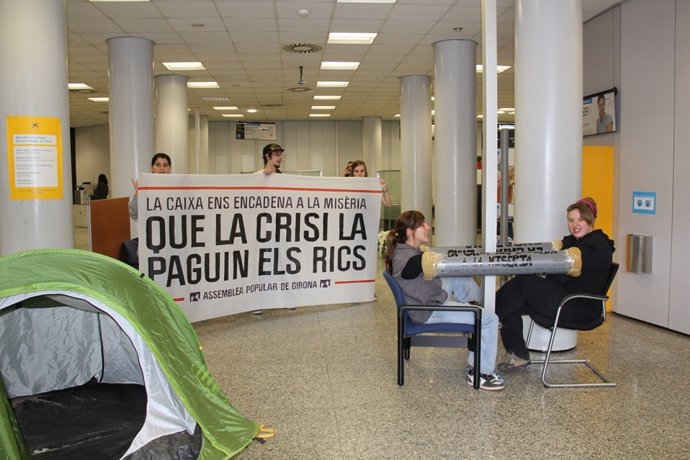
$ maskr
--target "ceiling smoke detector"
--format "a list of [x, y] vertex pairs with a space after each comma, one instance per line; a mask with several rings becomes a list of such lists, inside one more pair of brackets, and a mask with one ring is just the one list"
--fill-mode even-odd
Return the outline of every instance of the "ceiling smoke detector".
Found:
[[283, 50], [287, 52], [298, 54], [306, 54], [317, 53], [322, 51], [322, 47], [318, 45], [314, 44], [302, 43], [296, 43], [294, 44], [290, 44], [283, 46]]

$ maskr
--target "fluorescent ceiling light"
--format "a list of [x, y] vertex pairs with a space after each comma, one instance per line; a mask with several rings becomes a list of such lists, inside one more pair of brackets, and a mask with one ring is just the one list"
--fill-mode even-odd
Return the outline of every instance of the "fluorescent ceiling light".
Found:
[[498, 111], [500, 113], [505, 113], [510, 114], [510, 113], [514, 114], [515, 112], [515, 108], [512, 108], [508, 107], [506, 108], [499, 108]]
[[338, 95], [315, 95], [313, 99], [316, 100], [340, 100], [342, 96]]
[[201, 62], [163, 62], [162, 65], [164, 65], [167, 69], [171, 71], [196, 70], [205, 70], [205, 68]]
[[398, 113], [399, 114], [395, 114], [394, 117], [396, 118], [400, 118], [400, 114]]
[[205, 89], [220, 88], [217, 82], [213, 81], [209, 81], [211, 82], [188, 82], [187, 85], [188, 88], [197, 89]]
[[319, 87], [327, 87], [331, 88], [342, 87], [347, 87], [349, 83], [350, 82], [344, 81], [318, 81], [316, 86]]
[[355, 61], [323, 61], [321, 64], [321, 70], [356, 70], [360, 63]]
[[222, 114], [222, 117], [226, 117], [237, 118], [244, 117], [244, 115], [240, 113], [234, 114], [234, 113], [232, 114]]
[[93, 88], [88, 85], [84, 83], [68, 83], [68, 89], [71, 90], [93, 90]]
[[309, 114], [309, 116], [314, 118], [323, 117], [330, 117], [331, 115], [332, 114], [317, 113], [315, 114]]
[[216, 110], [220, 111], [223, 110], [238, 110], [238, 107], [236, 106], [214, 106], [213, 109]]
[[337, 0], [337, 3], [378, 3], [391, 4], [396, 2], [396, 0]]
[[109, 97], [89, 97], [88, 99], [95, 102], [107, 102], [109, 101]]
[[336, 108], [336, 106], [328, 106], [324, 105], [322, 106], [318, 105], [314, 105], [310, 107], [313, 110], [332, 110]]
[[327, 44], [372, 44], [378, 33], [345, 33], [331, 32], [328, 39]]
[[[497, 66], [497, 73], [501, 73], [506, 70], [510, 68], [512, 66], [498, 65]], [[476, 67], [476, 72], [478, 73], [482, 73], [483, 71], [483, 65], [481, 64], [477, 64]]]
[[250, 113], [256, 113], [257, 111], [257, 109], [249, 108], [251, 109], [247, 109], [247, 112]]

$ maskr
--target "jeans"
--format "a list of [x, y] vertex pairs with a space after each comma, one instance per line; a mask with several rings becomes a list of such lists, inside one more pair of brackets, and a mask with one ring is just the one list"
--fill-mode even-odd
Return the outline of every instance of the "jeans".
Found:
[[460, 302], [467, 303], [471, 301], [479, 301], [482, 297], [480, 288], [472, 277], [444, 277], [441, 278], [443, 290], [449, 294], [448, 300], [453, 300]]
[[[484, 374], [490, 374], [494, 372], [496, 363], [497, 353], [498, 321], [497, 314], [483, 309], [482, 314], [480, 352], [480, 372]], [[480, 299], [480, 289], [472, 278], [454, 277], [442, 278], [444, 290], [457, 299], [466, 302]], [[474, 314], [470, 312], [435, 311], [424, 323], [474, 323]], [[474, 363], [474, 352], [470, 351], [467, 358], [467, 362], [471, 367]], [[443, 305], [448, 306], [457, 306], [462, 304], [448, 299]]]

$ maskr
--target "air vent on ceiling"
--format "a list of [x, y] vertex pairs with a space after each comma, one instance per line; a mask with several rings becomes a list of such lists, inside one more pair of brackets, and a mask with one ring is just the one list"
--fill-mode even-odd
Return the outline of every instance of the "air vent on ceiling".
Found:
[[69, 89], [69, 93], [73, 93], [88, 94], [92, 93], [95, 91], [91, 88], [80, 88], [76, 89]]
[[294, 44], [290, 44], [283, 46], [283, 50], [291, 53], [300, 54], [304, 54], [317, 53], [322, 51], [322, 47], [318, 45], [314, 44], [302, 43], [296, 43]]
[[269, 108], [275, 108], [282, 107], [285, 105], [281, 103], [268, 103], [267, 104], [263, 104], [260, 106], [264, 107]]

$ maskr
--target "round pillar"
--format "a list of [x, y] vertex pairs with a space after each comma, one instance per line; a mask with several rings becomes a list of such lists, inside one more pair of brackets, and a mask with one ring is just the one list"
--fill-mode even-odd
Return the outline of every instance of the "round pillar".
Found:
[[69, 108], [67, 82], [67, 48], [65, 4], [63, 0], [0, 0], [0, 61], [4, 64], [0, 68], [0, 183], [0, 255], [6, 255], [26, 250], [51, 247], [74, 248], [74, 238], [72, 214], [73, 186], [71, 179], [71, 158]]
[[434, 168], [436, 172], [434, 185], [435, 207], [435, 244], [442, 246], [474, 245], [476, 241], [477, 217], [476, 142], [476, 42], [469, 40], [445, 40], [434, 43], [434, 63], [435, 127], [434, 131], [435, 145]]
[[[516, 242], [533, 242], [559, 239], [567, 232], [566, 219], [566, 207], [580, 198], [582, 174], [582, 27], [581, 0], [564, 0], [556, 2], [546, 2], [539, 0], [515, 0], [515, 74], [516, 128], [515, 167], [516, 176], [514, 233]], [[565, 350], [575, 347], [577, 338], [576, 331], [563, 330], [562, 340], [554, 346], [554, 350]], [[540, 349], [547, 338], [549, 331], [536, 326], [529, 348]], [[523, 323], [529, 322], [525, 316]]]
[[153, 42], [147, 39], [132, 37], [116, 37], [107, 40], [109, 61], [109, 112], [111, 185], [113, 197], [131, 196], [134, 192], [131, 180], [137, 178], [140, 172], [151, 172], [150, 162], [154, 153], [153, 132]]
[[429, 224], [433, 225], [432, 218], [431, 161], [432, 147], [430, 77], [422, 75], [400, 76], [401, 86], [400, 118], [401, 141], [401, 211], [417, 209], [424, 214]]
[[517, 0], [515, 11], [515, 98], [516, 102], [515, 193], [515, 241], [520, 242], [548, 241], [561, 238], [567, 230], [565, 212], [568, 205], [581, 197], [582, 121], [582, 20], [580, 0], [564, 0], [556, 2], [546, 2], [539, 0]]
[[189, 119], [187, 103], [187, 85], [188, 77], [180, 75], [157, 75], [155, 79], [155, 140], [156, 152], [166, 152], [171, 158], [174, 171], [181, 174], [188, 173], [188, 129]]

